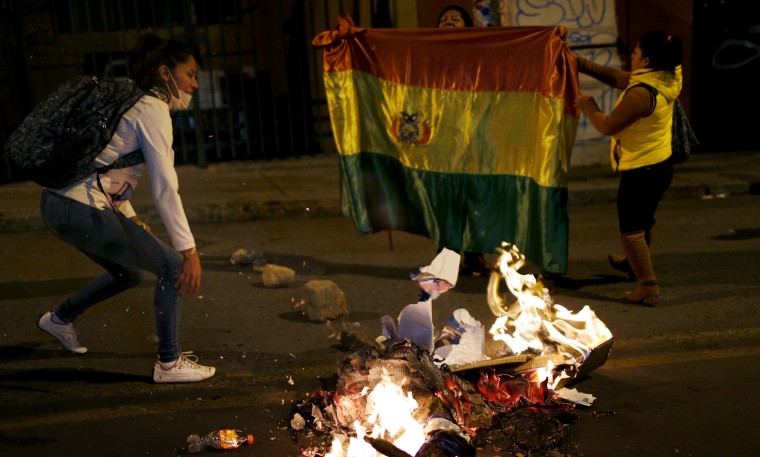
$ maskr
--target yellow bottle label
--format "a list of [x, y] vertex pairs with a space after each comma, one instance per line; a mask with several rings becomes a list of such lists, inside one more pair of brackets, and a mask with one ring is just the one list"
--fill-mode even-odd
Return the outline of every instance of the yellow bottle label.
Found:
[[233, 449], [238, 447], [238, 436], [234, 430], [220, 430], [219, 434], [220, 436], [220, 443], [221, 449]]

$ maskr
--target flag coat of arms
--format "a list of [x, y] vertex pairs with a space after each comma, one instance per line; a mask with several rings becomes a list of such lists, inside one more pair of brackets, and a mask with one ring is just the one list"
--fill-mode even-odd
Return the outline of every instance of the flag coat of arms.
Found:
[[376, 29], [355, 27], [350, 15], [342, 14], [337, 28], [316, 35], [312, 45], [323, 48], [324, 79], [333, 133], [340, 159], [341, 206], [343, 214], [351, 217], [358, 231], [368, 233], [384, 230], [398, 230], [427, 236], [439, 246], [492, 254], [504, 241], [516, 245], [532, 263], [549, 273], [566, 273], [568, 251], [567, 172], [579, 117], [573, 101], [578, 91], [577, 64], [564, 38], [567, 29], [562, 26], [446, 29]]

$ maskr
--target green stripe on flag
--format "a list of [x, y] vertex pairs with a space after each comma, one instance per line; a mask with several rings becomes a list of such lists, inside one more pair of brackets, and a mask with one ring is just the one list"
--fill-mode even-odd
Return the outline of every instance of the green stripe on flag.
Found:
[[358, 231], [368, 233], [384, 230], [399, 230], [426, 236], [439, 246], [476, 252], [495, 253], [495, 249], [504, 241], [513, 243], [525, 254], [526, 258], [547, 272], [564, 274], [567, 270], [568, 235], [567, 187], [543, 187], [530, 177], [512, 175], [483, 175], [460, 173], [445, 173], [409, 168], [394, 158], [385, 154], [362, 152], [357, 154], [340, 155], [341, 179], [341, 205], [343, 214], [352, 218]]

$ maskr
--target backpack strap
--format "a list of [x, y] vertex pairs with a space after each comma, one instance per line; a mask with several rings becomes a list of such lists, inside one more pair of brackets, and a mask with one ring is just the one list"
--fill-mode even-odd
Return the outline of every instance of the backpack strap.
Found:
[[[112, 169], [117, 169], [124, 168], [142, 163], [145, 161], [142, 150], [138, 149], [117, 159], [113, 163], [95, 168], [94, 172], [96, 175], [97, 185], [100, 190], [106, 197], [116, 215], [118, 222], [120, 223], [130, 242], [136, 251], [138, 256], [145, 256], [149, 258], [145, 248], [140, 245], [128, 224], [127, 218], [124, 215], [114, 203], [110, 197], [105, 191], [100, 179], [100, 175], [105, 173]], [[142, 224], [140, 224], [144, 230], [146, 227]]]
[[141, 149], [139, 149], [116, 159], [113, 163], [101, 166], [98, 166], [94, 168], [93, 172], [99, 175], [107, 173], [110, 169], [120, 169], [136, 165], [144, 162], [145, 161], [143, 153]]
[[124, 168], [142, 163], [145, 161], [143, 153], [141, 149], [138, 149], [119, 158], [110, 164], [100, 166], [94, 168], [93, 173], [95, 173], [98, 187], [102, 193], [106, 196], [112, 207], [117, 213], [121, 214], [121, 213], [103, 187], [100, 178], [101, 175], [106, 173], [110, 170]]

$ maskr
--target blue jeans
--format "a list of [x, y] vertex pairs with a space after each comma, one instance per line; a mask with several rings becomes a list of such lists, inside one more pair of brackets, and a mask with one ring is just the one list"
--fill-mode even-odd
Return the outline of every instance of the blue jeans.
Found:
[[54, 314], [65, 323], [70, 323], [90, 307], [138, 284], [142, 278], [142, 271], [153, 272], [157, 277], [153, 303], [158, 340], [158, 359], [162, 362], [170, 362], [182, 355], [178, 345], [179, 327], [183, 298], [177, 289], [173, 286], [182, 270], [183, 258], [180, 254], [129, 219], [112, 210], [100, 210], [44, 189], [41, 199], [41, 214], [44, 221], [54, 235], [76, 248], [104, 268], [107, 272], [94, 279], [56, 308]]

